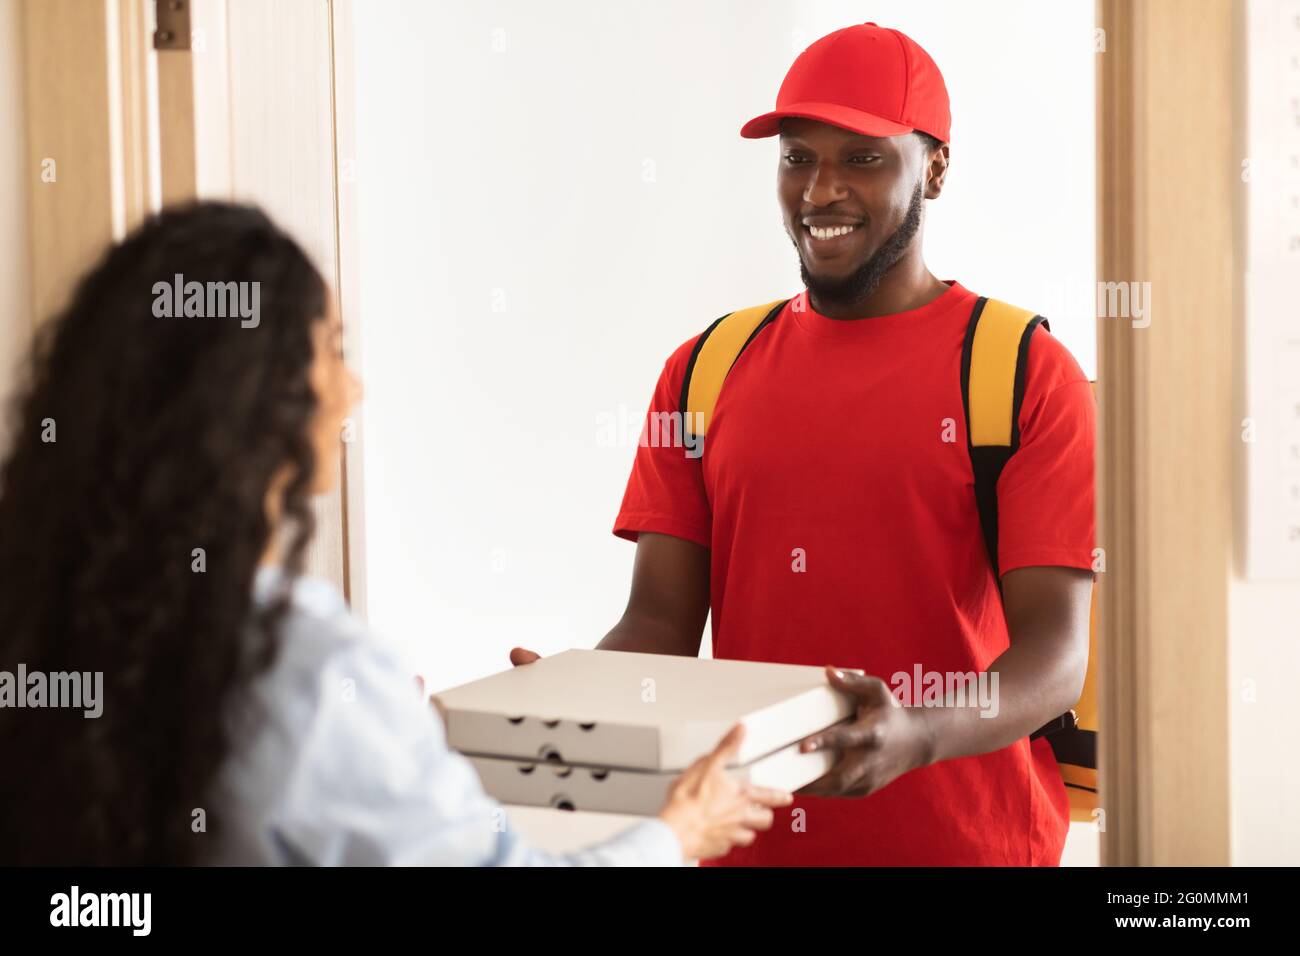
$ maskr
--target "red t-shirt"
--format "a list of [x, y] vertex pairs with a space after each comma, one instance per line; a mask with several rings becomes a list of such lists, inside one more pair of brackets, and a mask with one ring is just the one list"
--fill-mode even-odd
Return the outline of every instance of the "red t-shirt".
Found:
[[[859, 668], [888, 682], [895, 672], [980, 672], [1009, 647], [1008, 628], [978, 522], [959, 377], [962, 343], [976, 295], [953, 281], [947, 292], [921, 309], [849, 322], [817, 315], [803, 292], [743, 350], [717, 401], [702, 458], [652, 441], [639, 448], [614, 532], [633, 541], [641, 530], [674, 535], [710, 548], [713, 653], [722, 658]], [[904, 775], [865, 799], [799, 797], [751, 847], [735, 849], [723, 863], [743, 865], [1058, 865], [1068, 826], [1068, 800], [1049, 743], [1024, 739], [997, 752], [945, 761]], [[1031, 337], [1020, 425], [1021, 444], [998, 479], [999, 556], [1002, 573], [1024, 566], [1093, 567], [1095, 403], [1087, 378], [1064, 346], [1041, 327]], [[675, 412], [694, 338], [669, 357], [654, 392], [650, 413]]]

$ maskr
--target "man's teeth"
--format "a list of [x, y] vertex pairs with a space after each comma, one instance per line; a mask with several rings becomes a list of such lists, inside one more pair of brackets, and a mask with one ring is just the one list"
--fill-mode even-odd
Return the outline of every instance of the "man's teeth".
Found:
[[809, 231], [812, 236], [817, 239], [828, 239], [833, 238], [847, 234], [857, 228], [856, 224], [849, 226], [843, 226], [823, 228], [812, 226], [808, 226]]

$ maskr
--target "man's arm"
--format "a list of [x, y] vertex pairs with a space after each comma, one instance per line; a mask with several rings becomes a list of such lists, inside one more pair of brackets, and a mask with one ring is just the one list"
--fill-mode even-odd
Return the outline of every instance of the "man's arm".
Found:
[[597, 649], [698, 656], [705, 622], [710, 606], [710, 551], [699, 544], [669, 535], [643, 532], [638, 537], [629, 601], [621, 618], [600, 643]]
[[1009, 571], [1002, 579], [1004, 606], [1011, 646], [986, 669], [998, 675], [998, 716], [985, 718], [977, 707], [926, 708], [926, 716], [935, 745], [930, 762], [998, 750], [1028, 735], [1073, 707], [1080, 697], [1086, 673], [1089, 647], [1089, 623], [1093, 577], [1092, 571], [1062, 567], [1026, 567]]
[[852, 723], [807, 737], [803, 744], [804, 751], [829, 747], [844, 751], [836, 766], [825, 776], [799, 792], [819, 795], [864, 796], [877, 790], [907, 771], [943, 760], [995, 751], [1018, 741], [1071, 708], [1079, 698], [1086, 673], [1092, 572], [1064, 567], [1025, 567], [1008, 572], [1003, 578], [1003, 599], [1011, 646], [986, 669], [998, 675], [995, 716], [983, 716], [980, 706], [901, 707], [880, 678], [853, 674], [832, 675], [832, 683], [858, 696], [858, 716]]

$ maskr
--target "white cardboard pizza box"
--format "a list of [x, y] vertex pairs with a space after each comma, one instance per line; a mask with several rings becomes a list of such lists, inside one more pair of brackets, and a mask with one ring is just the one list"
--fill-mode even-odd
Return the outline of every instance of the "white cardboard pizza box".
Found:
[[464, 753], [660, 772], [680, 771], [711, 750], [736, 722], [747, 729], [734, 765], [744, 765], [852, 715], [855, 700], [830, 686], [821, 667], [609, 651], [574, 649], [436, 694], [444, 711], [449, 746]]
[[[501, 803], [566, 810], [648, 816], [656, 815], [664, 804], [669, 788], [679, 775], [672, 772], [656, 772], [561, 764], [544, 761], [470, 755], [469, 759], [474, 766], [486, 791]], [[794, 791], [825, 774], [833, 766], [836, 756], [831, 750], [800, 753], [796, 742], [747, 764], [727, 770], [733, 779], [762, 786]]]

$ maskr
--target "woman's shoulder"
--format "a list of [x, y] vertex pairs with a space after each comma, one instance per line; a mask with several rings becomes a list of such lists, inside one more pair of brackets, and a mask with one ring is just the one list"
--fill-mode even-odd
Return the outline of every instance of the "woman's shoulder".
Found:
[[323, 672], [327, 663], [366, 661], [371, 665], [367, 670], [404, 674], [408, 669], [413, 683], [416, 670], [405, 661], [400, 647], [370, 631], [362, 621], [353, 614], [344, 596], [334, 583], [319, 577], [299, 576], [288, 586], [281, 568], [265, 567], [258, 570], [254, 586], [254, 599], [258, 608], [264, 608], [279, 597], [287, 586], [289, 595], [288, 608], [278, 627], [280, 660], [282, 664]]
[[348, 614], [349, 610], [345, 598], [336, 585], [322, 578], [306, 575], [298, 575], [289, 585], [287, 572], [279, 566], [265, 565], [258, 568], [254, 577], [253, 590], [255, 603], [261, 608], [278, 598], [285, 588], [289, 587], [293, 611], [326, 619]]
[[365, 817], [366, 789], [410, 757], [423, 737], [426, 748], [442, 741], [432, 709], [420, 705], [414, 671], [395, 647], [375, 637], [350, 610], [342, 593], [330, 582], [308, 576], [289, 582], [279, 569], [261, 569], [255, 578], [254, 605], [262, 611], [288, 592], [289, 604], [275, 626], [276, 644], [273, 659], [242, 694], [230, 700], [229, 727], [234, 747], [224, 772], [219, 800], [227, 809], [229, 830], [222, 851], [223, 862], [285, 862], [283, 841], [316, 862], [331, 860], [331, 852], [316, 845], [327, 834], [348, 834], [349, 822]]
[[367, 637], [364, 626], [352, 613], [342, 593], [335, 584], [322, 578], [304, 575], [294, 578], [290, 583], [283, 569], [273, 566], [265, 566], [258, 569], [254, 581], [254, 604], [258, 610], [263, 610], [282, 597], [287, 589], [289, 599], [283, 625], [286, 630], [303, 630], [323, 638], [334, 638], [342, 640], [359, 640]]

